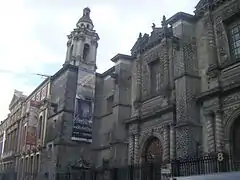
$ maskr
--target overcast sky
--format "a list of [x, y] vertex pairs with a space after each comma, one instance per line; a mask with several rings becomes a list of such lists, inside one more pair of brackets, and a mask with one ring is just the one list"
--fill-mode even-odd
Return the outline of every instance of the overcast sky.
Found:
[[91, 9], [91, 18], [100, 37], [97, 59], [98, 72], [102, 72], [114, 65], [109, 60], [118, 53], [130, 54], [130, 50], [140, 33], [151, 33], [151, 26], [154, 21], [157, 27], [161, 25], [162, 16], [166, 15], [167, 19], [179, 11], [183, 11], [192, 14], [195, 6], [199, 0], [100, 0], [6, 0], [0, 0], [1, 3], [0, 8], [0, 64], [0, 81], [2, 85], [0, 92], [0, 120], [2, 120], [7, 116], [9, 104], [13, 95], [14, 89], [22, 91], [27, 95], [36, 88], [43, 78], [30, 74], [37, 73], [52, 75], [61, 67], [65, 60], [66, 50], [67, 36], [75, 27], [78, 20], [82, 15], [83, 8], [87, 6]]

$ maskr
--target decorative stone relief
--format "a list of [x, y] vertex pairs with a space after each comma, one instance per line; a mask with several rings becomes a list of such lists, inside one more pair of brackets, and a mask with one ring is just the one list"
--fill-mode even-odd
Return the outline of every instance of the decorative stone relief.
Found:
[[221, 110], [217, 110], [215, 113], [215, 134], [216, 146], [216, 150], [217, 152], [221, 152], [223, 151], [224, 143], [224, 136], [223, 129], [222, 114]]
[[208, 152], [211, 153], [215, 151], [215, 143], [214, 128], [213, 130], [214, 125], [213, 122], [214, 124], [213, 113], [211, 112], [205, 112], [204, 114], [207, 126], [206, 129], [207, 127], [207, 134], [208, 148]]
[[219, 99], [218, 98], [214, 98], [206, 101], [204, 101], [203, 106], [204, 108], [209, 109], [213, 109], [214, 107], [218, 107], [219, 105]]
[[229, 18], [233, 15], [239, 12], [240, 12], [240, 5], [239, 1], [235, 1], [237, 2], [233, 4], [228, 6], [221, 11], [221, 16], [222, 16], [224, 20]]
[[136, 104], [137, 104], [139, 103], [141, 99], [142, 83], [142, 64], [141, 60], [142, 61], [140, 57], [138, 59], [137, 57], [136, 64], [137, 74], [136, 72], [137, 79], [136, 77], [137, 81], [136, 96]]
[[185, 67], [185, 71], [192, 73], [197, 73], [198, 69], [197, 67], [196, 52], [196, 45], [195, 43], [197, 42], [194, 42], [190, 43], [184, 43], [183, 46], [184, 61]]
[[176, 158], [176, 133], [174, 124], [171, 124], [170, 127], [170, 158], [171, 160], [175, 160]]
[[216, 16], [215, 23], [216, 23], [215, 26], [215, 35], [217, 39], [217, 44], [218, 52], [220, 60], [221, 65], [222, 64], [229, 60], [228, 55], [228, 44], [226, 32], [224, 26], [222, 19], [221, 15], [220, 17], [219, 15], [217, 18]]
[[224, 108], [223, 117], [223, 124], [225, 125], [229, 119], [230, 117], [234, 112], [236, 110], [240, 108], [240, 105], [238, 104], [235, 105], [227, 107], [229, 108]]
[[129, 134], [132, 135], [139, 133], [138, 132], [138, 124], [130, 124], [129, 127]]
[[176, 130], [176, 152], [177, 158], [187, 158], [195, 155], [196, 153], [196, 149], [195, 144], [197, 143], [193, 141], [193, 137], [192, 130], [187, 126], [181, 126], [183, 127], [178, 127]]
[[163, 150], [164, 148], [163, 153], [163, 160], [164, 162], [168, 162], [170, 159], [170, 130], [168, 125], [165, 125], [163, 129]]
[[139, 138], [139, 134], [136, 134], [134, 137], [134, 164], [139, 164], [140, 160], [140, 153]]
[[162, 41], [163, 46], [162, 44], [163, 51], [162, 54], [163, 69], [164, 75], [163, 73], [164, 78], [163, 85], [164, 83], [164, 88], [167, 88], [169, 83], [169, 62], [168, 47], [168, 43], [167, 39], [166, 39]]
[[158, 55], [159, 51], [155, 49], [154, 49], [152, 50], [151, 50], [147, 52], [146, 53], [143, 58], [146, 63], [147, 64], [148, 64], [154, 61], [159, 58], [159, 53]]
[[240, 101], [240, 92], [235, 92], [237, 93], [234, 93], [224, 98], [223, 99], [223, 104], [225, 105], [233, 103], [237, 103], [235, 102]]
[[134, 140], [134, 136], [130, 136], [128, 140], [128, 163], [129, 165], [133, 164], [134, 156], [134, 142], [135, 144]]
[[150, 76], [150, 71], [148, 66], [149, 65], [145, 63], [147, 62], [143, 62], [143, 65], [142, 70], [143, 68], [142, 75], [142, 80], [143, 78], [142, 83], [142, 93], [143, 97], [149, 96], [147, 95], [151, 92], [149, 90]]

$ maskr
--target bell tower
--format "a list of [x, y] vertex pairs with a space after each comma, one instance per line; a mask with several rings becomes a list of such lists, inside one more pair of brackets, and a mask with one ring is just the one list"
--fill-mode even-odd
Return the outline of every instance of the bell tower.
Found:
[[78, 66], [83, 63], [86, 64], [90, 65], [94, 65], [94, 69], [95, 68], [98, 43], [99, 37], [95, 30], [93, 29], [94, 27], [93, 23], [90, 17], [90, 14], [91, 10], [87, 7], [83, 9], [83, 14], [81, 18], [77, 21], [76, 27], [68, 36], [67, 49], [67, 53], [66, 57], [65, 64], [71, 64], [77, 66]]
[[67, 52], [65, 64], [70, 64], [74, 66], [78, 67], [77, 85], [75, 103], [74, 117], [73, 121], [72, 138], [70, 138], [74, 141], [89, 143], [93, 142], [92, 141], [92, 120], [94, 109], [95, 80], [96, 64], [96, 59], [99, 36], [94, 29], [93, 23], [90, 17], [90, 12], [91, 12], [89, 8], [84, 8], [82, 16], [77, 23], [75, 28], [68, 37], [67, 48]]

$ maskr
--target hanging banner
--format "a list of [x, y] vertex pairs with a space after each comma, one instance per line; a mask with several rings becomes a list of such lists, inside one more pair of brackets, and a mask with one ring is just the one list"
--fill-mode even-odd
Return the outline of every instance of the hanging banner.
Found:
[[73, 123], [72, 136], [72, 140], [88, 142], [92, 142], [92, 116], [93, 110], [92, 112], [93, 107], [92, 102], [91, 100], [85, 100], [77, 98], [76, 97], [75, 108]]
[[27, 128], [26, 139], [26, 145], [36, 145], [37, 138], [36, 131], [37, 133], [37, 128], [32, 126], [28, 126]]

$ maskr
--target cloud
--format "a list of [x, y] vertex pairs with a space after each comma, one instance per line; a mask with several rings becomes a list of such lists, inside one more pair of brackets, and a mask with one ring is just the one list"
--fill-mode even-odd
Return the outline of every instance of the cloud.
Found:
[[[61, 66], [65, 60], [67, 36], [75, 27], [78, 20], [82, 15], [82, 9], [88, 5], [91, 9], [91, 16], [100, 38], [97, 58], [98, 72], [103, 72], [114, 64], [109, 60], [118, 53], [124, 53], [129, 54], [131, 48], [137, 39], [139, 32], [148, 33], [151, 31], [151, 24], [154, 22], [160, 26], [163, 14], [167, 15], [167, 18], [179, 11], [184, 11], [191, 13], [198, 0], [174, 0], [170, 1], [164, 0], [160, 1], [152, 0], [134, 0], [130, 1], [126, 0], [119, 1], [105, 0], [101, 1], [93, 0], [43, 0], [39, 1], [31, 0], [10, 0], [1, 2], [0, 11], [0, 23], [1, 21], [0, 36], [1, 42], [0, 46], [0, 80], [4, 86], [0, 90], [1, 97], [0, 106], [0, 120], [7, 116], [9, 104], [15, 89], [21, 90], [28, 94], [44, 79], [33, 75], [30, 73], [54, 74]], [[7, 73], [1, 72], [1, 70], [9, 70], [15, 73]]]

